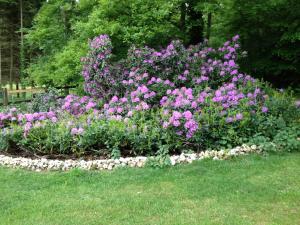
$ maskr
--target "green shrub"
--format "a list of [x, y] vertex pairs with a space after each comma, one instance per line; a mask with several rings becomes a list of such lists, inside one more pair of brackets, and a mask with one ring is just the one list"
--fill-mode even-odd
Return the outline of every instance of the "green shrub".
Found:
[[18, 141], [18, 145], [22, 148], [26, 149], [34, 153], [43, 154], [68, 154], [77, 153], [77, 149], [72, 146], [73, 137], [71, 136], [70, 132], [64, 123], [56, 124], [49, 122], [45, 122], [41, 126], [32, 128], [26, 137]]
[[263, 150], [267, 152], [285, 151], [289, 152], [296, 151], [300, 151], [300, 126], [298, 125], [293, 125], [295, 126], [285, 128], [277, 131], [276, 136], [275, 134], [272, 138], [264, 136], [263, 134], [257, 134], [250, 139], [250, 144], [255, 144], [259, 146]]
[[59, 107], [59, 103], [58, 99], [59, 95], [59, 91], [57, 89], [51, 88], [45, 93], [36, 94], [36, 95], [33, 99], [29, 105], [30, 111], [35, 112], [47, 112], [51, 110], [55, 109]]
[[290, 151], [288, 152], [295, 151], [300, 151], [300, 128], [299, 126], [297, 127], [292, 127], [281, 130], [276, 134], [273, 141], [277, 147], [279, 151]]

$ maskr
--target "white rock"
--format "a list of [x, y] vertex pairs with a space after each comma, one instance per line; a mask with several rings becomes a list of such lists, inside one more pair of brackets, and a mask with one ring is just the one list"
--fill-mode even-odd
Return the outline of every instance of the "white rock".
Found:
[[107, 168], [108, 170], [112, 170], [113, 169], [113, 165], [110, 163]]
[[173, 167], [176, 163], [176, 161], [174, 157], [170, 157], [170, 162]]
[[219, 160], [219, 159], [216, 155], [215, 157], [214, 155], [213, 160]]
[[[124, 166], [135, 167], [143, 167], [148, 159], [143, 156], [123, 158], [118, 159], [96, 160], [84, 161], [86, 160], [51, 160], [45, 158], [35, 159], [31, 159], [20, 157], [9, 157], [4, 155], [0, 155], [0, 165], [16, 168], [21, 168], [30, 169], [35, 171], [50, 170], [69, 170], [73, 168], [79, 168], [88, 170], [95, 169], [102, 170], [106, 169], [111, 170], [116, 167]], [[244, 144], [244, 145], [233, 148], [225, 151], [223, 150], [218, 151], [214, 150], [208, 151], [203, 151], [198, 154], [193, 153], [189, 154], [185, 154], [170, 156], [171, 165], [175, 165], [178, 163], [190, 163], [196, 160], [201, 160], [205, 158], [211, 158], [214, 160], [222, 160], [230, 157], [231, 156], [235, 156], [247, 154], [251, 152], [261, 152], [260, 147], [253, 145], [249, 146]]]
[[144, 162], [143, 161], [139, 161], [138, 163], [137, 161], [137, 166], [139, 167], [143, 167], [144, 166]]

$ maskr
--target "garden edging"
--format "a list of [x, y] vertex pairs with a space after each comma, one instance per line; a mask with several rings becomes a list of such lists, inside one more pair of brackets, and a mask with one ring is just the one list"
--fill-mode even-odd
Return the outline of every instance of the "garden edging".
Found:
[[[148, 159], [155, 158], [153, 157], [132, 157], [115, 159], [97, 160], [80, 160], [82, 159], [74, 160], [58, 160], [42, 158], [34, 159], [22, 157], [15, 157], [0, 155], [0, 166], [15, 168], [21, 168], [39, 172], [42, 171], [65, 171], [76, 168], [86, 170], [111, 170], [118, 167], [144, 167]], [[234, 148], [233, 149], [216, 151], [214, 150], [209, 150], [198, 153], [193, 153], [189, 154], [183, 153], [180, 155], [176, 155], [170, 156], [170, 164], [173, 166], [177, 164], [186, 163], [192, 163], [193, 161], [206, 159], [221, 160], [227, 159], [236, 156], [243, 155], [255, 152], [260, 152], [260, 148], [255, 145], [249, 146], [245, 144]]]

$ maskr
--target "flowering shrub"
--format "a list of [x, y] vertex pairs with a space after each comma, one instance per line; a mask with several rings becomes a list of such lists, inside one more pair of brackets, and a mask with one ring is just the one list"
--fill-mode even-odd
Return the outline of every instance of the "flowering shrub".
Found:
[[142, 85], [153, 85], [155, 89], [171, 86], [171, 87], [183, 85], [193, 87], [205, 86], [216, 87], [226, 81], [229, 81], [234, 75], [238, 75], [238, 66], [236, 62], [240, 47], [238, 43], [239, 36], [235, 36], [232, 40], [227, 42], [220, 49], [214, 49], [203, 44], [190, 47], [186, 49], [180, 41], [173, 41], [166, 48], [159, 51], [146, 47], [141, 49], [134, 47], [129, 50], [127, 59], [123, 63], [116, 66], [117, 70], [113, 70], [110, 60], [111, 56], [111, 43], [108, 35], [101, 35], [92, 40], [90, 44], [90, 51], [87, 57], [83, 58], [84, 65], [82, 73], [85, 80], [85, 91], [94, 97], [101, 98], [118, 93], [121, 83], [127, 92], [130, 87], [135, 88]]
[[112, 55], [112, 45], [110, 40], [107, 35], [101, 35], [93, 39], [90, 43], [90, 51], [88, 55], [84, 58], [81, 59], [84, 64], [82, 74], [84, 78], [85, 82], [84, 87], [85, 91], [94, 97], [107, 99], [107, 97], [111, 96], [116, 93], [118, 93], [118, 85], [121, 78], [120, 74], [115, 72], [114, 68], [108, 63]]
[[[148, 47], [140, 48], [133, 47], [129, 50], [127, 59], [113, 66], [111, 60], [111, 43], [108, 35], [101, 35], [90, 42], [91, 51], [84, 60], [83, 74], [85, 81], [85, 90], [90, 96], [81, 96], [69, 95], [63, 100], [61, 108], [55, 111], [32, 113], [34, 114], [19, 113], [14, 109], [4, 113], [0, 113], [0, 127], [4, 128], [0, 140], [0, 147], [8, 150], [10, 141], [23, 148], [43, 154], [51, 153], [76, 154], [91, 153], [114, 157], [124, 155], [148, 154], [152, 155], [170, 152], [179, 152], [187, 150], [200, 150], [210, 148], [230, 147], [248, 142], [250, 137], [255, 135], [270, 140], [274, 139], [281, 140], [277, 133], [289, 127], [299, 127], [300, 109], [289, 94], [276, 91], [265, 84], [240, 71], [236, 60], [244, 55], [240, 53], [239, 37], [235, 36], [218, 49], [208, 47], [206, 43], [186, 48], [178, 41], [174, 41], [164, 49], [157, 51]], [[288, 144], [289, 148], [294, 149], [298, 146], [296, 136], [293, 142]], [[286, 137], [291, 133], [282, 132]]]

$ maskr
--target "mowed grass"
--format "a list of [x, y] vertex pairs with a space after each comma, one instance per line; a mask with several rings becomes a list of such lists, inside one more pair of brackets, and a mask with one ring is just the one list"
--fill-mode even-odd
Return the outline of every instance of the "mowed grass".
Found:
[[287, 224], [291, 225], [300, 224], [300, 153], [263, 156], [248, 156], [226, 161], [207, 161], [197, 162], [190, 165], [182, 165], [170, 168], [158, 169], [149, 168], [137, 169], [121, 169], [110, 172], [87, 172], [76, 170], [68, 172], [48, 172], [38, 173], [4, 168], [0, 168], [0, 224], [20, 224], [24, 225], [53, 224], [114, 224], [118, 225], [133, 224], [176, 224], [180, 225], [205, 224]]

